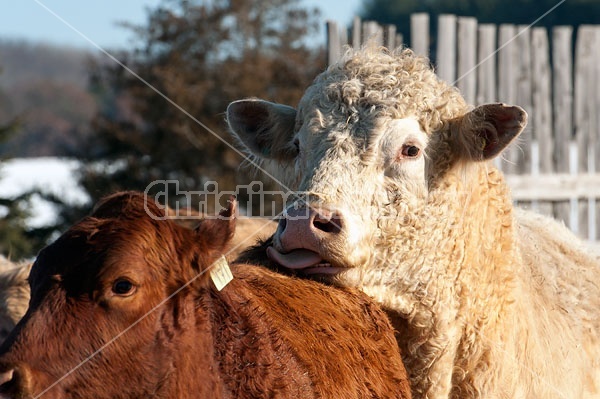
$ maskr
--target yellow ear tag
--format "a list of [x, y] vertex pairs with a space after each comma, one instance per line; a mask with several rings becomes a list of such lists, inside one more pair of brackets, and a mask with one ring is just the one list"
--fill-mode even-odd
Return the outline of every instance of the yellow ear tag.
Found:
[[233, 276], [230, 269], [227, 261], [224, 256], [221, 256], [213, 265], [210, 270], [210, 276], [218, 291], [221, 291], [229, 282], [233, 280]]
[[485, 139], [483, 138], [481, 138], [480, 143], [480, 149], [481, 151], [485, 150], [485, 149], [487, 145], [487, 143]]

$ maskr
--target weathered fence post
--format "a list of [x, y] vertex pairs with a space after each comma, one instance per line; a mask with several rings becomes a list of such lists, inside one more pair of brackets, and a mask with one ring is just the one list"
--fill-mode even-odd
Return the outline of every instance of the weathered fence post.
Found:
[[[515, 39], [516, 33], [516, 29], [515, 25], [509, 24], [502, 24], [499, 28], [498, 51], [498, 101], [510, 104], [516, 104], [517, 83], [516, 76], [518, 49]], [[500, 159], [496, 161], [496, 165], [505, 171], [515, 171], [515, 166], [512, 162], [511, 154], [516, 157], [517, 154], [514, 145], [506, 152], [506, 160]]]
[[361, 19], [358, 17], [354, 17], [353, 21], [352, 32], [352, 47], [356, 49], [360, 48], [362, 44], [362, 30]]
[[397, 32], [395, 41], [396, 43], [396, 47], [398, 47], [402, 45], [404, 45], [404, 38], [402, 34], [398, 33]]
[[425, 56], [429, 56], [429, 14], [425, 13], [417, 13], [411, 15], [411, 47], [415, 53]]
[[[551, 99], [551, 82], [549, 58], [549, 50], [548, 37], [546, 29], [542, 27], [537, 27], [532, 29], [532, 99], [533, 105], [531, 118], [533, 137], [537, 141], [538, 147], [538, 161], [539, 173], [544, 174], [551, 174], [553, 171], [553, 158], [552, 154], [554, 146], [552, 130]], [[548, 202], [540, 202], [538, 206], [539, 212], [551, 215], [553, 212], [552, 204]]]
[[338, 26], [336, 22], [328, 20], [326, 23], [327, 31], [327, 41], [328, 65], [335, 63], [340, 58], [341, 54], [341, 45]]
[[[572, 26], [562, 26], [553, 28], [552, 52], [553, 76], [553, 100], [554, 134], [555, 141], [554, 156], [555, 172], [564, 173], [577, 173], [570, 170], [570, 144], [573, 137], [572, 109], [573, 105], [572, 53]], [[555, 203], [554, 208], [554, 216], [560, 220], [569, 221], [569, 226], [574, 232], [578, 233], [577, 219], [570, 210], [572, 206], [576, 206], [576, 201]]]
[[[594, 99], [594, 107], [595, 111], [593, 115], [592, 135], [594, 143], [592, 149], [594, 161], [593, 164], [593, 172], [599, 175], [600, 169], [600, 115], [597, 113], [600, 108], [600, 26], [594, 24], [593, 28], [594, 32], [595, 43], [593, 47], [594, 86], [592, 86], [591, 93]], [[590, 230], [590, 238], [593, 240], [598, 240], [600, 232], [600, 195], [590, 200], [590, 202], [595, 203], [590, 221], [592, 227]]]
[[[517, 62], [518, 66], [516, 79], [517, 83], [517, 89], [515, 103], [527, 110], [531, 119], [532, 110], [531, 53], [531, 31], [529, 27], [524, 25], [518, 25], [517, 30], [516, 42], [518, 49], [518, 57]], [[523, 174], [530, 174], [532, 170], [532, 158], [531, 154], [532, 142], [532, 123], [530, 122], [521, 135], [517, 146], [512, 146], [510, 159], [515, 165], [514, 171]]]
[[396, 37], [396, 26], [394, 25], [388, 25], [385, 27], [384, 36], [384, 46], [391, 50], [400, 45], [400, 43], [395, 43]]
[[365, 21], [362, 25], [363, 36], [362, 41], [363, 43], [372, 42], [379, 46], [383, 46], [383, 29], [380, 25], [373, 21]]
[[476, 102], [476, 64], [477, 32], [477, 19], [470, 17], [458, 17], [458, 76], [456, 84], [467, 101], [472, 104]]
[[496, 26], [491, 24], [483, 24], [479, 26], [479, 38], [477, 72], [477, 93], [476, 104], [490, 103], [496, 101], [496, 48]]
[[456, 27], [457, 19], [455, 15], [440, 15], [438, 19], [438, 35], [436, 56], [437, 72], [438, 76], [451, 84], [454, 84], [456, 77]]
[[[600, 172], [600, 116], [597, 112], [600, 108], [600, 26], [594, 25], [595, 36], [594, 55], [594, 60], [593, 64], [594, 68], [595, 84], [591, 91], [595, 99], [595, 110], [594, 115], [595, 123], [593, 126], [594, 145], [593, 149], [594, 159], [594, 167], [593, 171], [598, 175]], [[600, 196], [596, 196], [592, 201], [595, 202], [595, 211], [591, 220], [593, 227], [590, 233], [590, 238], [593, 240], [598, 240], [600, 231]]]
[[516, 76], [516, 64], [518, 56], [518, 51], [517, 44], [515, 40], [516, 34], [516, 29], [515, 25], [509, 24], [502, 24], [499, 28], [498, 72], [498, 100], [510, 104], [514, 104], [516, 100], [516, 89], [517, 85]]

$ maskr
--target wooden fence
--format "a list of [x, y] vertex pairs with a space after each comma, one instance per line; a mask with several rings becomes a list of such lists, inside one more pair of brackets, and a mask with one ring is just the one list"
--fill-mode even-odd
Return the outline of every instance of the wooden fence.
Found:
[[[575, 33], [571, 26], [556, 26], [549, 35], [546, 28], [507, 24], [499, 25], [479, 24], [475, 18], [444, 15], [438, 16], [438, 35], [435, 48], [430, 48], [429, 15], [420, 13], [411, 16], [411, 47], [415, 52], [428, 56], [434, 52], [435, 68], [439, 76], [459, 88], [469, 103], [479, 104], [499, 101], [522, 106], [529, 113], [529, 124], [517, 143], [507, 149], [497, 164], [505, 173], [516, 201], [562, 220], [578, 235], [592, 241], [600, 240], [600, 26], [582, 25]], [[394, 26], [382, 26], [355, 18], [352, 27], [341, 30], [335, 22], [327, 22], [329, 63], [335, 62], [341, 56], [344, 45], [359, 46], [368, 40], [375, 40], [391, 49], [403, 44], [403, 37], [397, 33]]]

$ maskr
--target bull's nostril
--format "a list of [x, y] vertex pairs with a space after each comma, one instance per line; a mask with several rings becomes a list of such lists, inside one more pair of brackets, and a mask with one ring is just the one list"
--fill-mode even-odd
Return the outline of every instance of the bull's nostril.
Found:
[[326, 233], [335, 234], [340, 233], [342, 226], [342, 222], [341, 217], [332, 214], [331, 218], [315, 217], [313, 224], [315, 228]]

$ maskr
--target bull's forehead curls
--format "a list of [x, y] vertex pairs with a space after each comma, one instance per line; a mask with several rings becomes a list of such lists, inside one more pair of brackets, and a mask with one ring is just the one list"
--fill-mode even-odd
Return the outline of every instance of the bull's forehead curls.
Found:
[[441, 128], [443, 122], [465, 114], [469, 109], [459, 91], [437, 77], [426, 58], [415, 55], [410, 49], [402, 48], [391, 51], [371, 45], [358, 50], [348, 50], [342, 59], [317, 77], [306, 93], [299, 106], [299, 117], [316, 108], [326, 115], [331, 116], [331, 123], [342, 123], [352, 124], [364, 119], [383, 116], [397, 119], [415, 116], [422, 127], [428, 134]]

